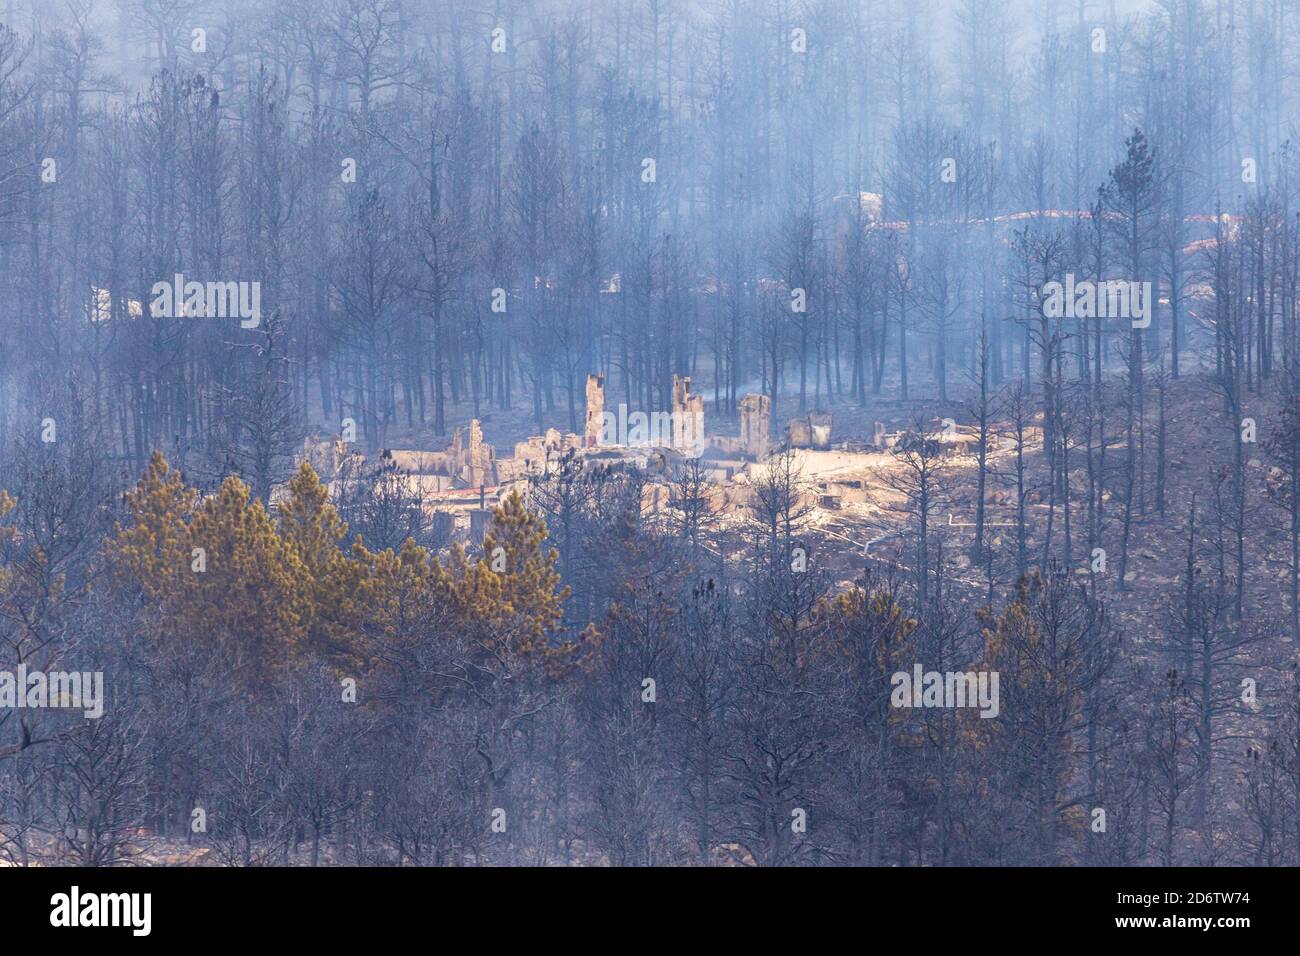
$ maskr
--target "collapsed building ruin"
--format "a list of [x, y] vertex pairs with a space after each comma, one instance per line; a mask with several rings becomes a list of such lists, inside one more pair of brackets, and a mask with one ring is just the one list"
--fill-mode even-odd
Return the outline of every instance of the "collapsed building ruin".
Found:
[[831, 415], [827, 412], [814, 411], [795, 419], [790, 420], [788, 424], [789, 441], [792, 448], [808, 448], [820, 450], [830, 449], [831, 423]]
[[[471, 542], [480, 542], [492, 505], [516, 488], [527, 496], [529, 483], [553, 471], [567, 455], [586, 468], [636, 467], [648, 475], [643, 505], [649, 512], [673, 506], [672, 480], [686, 461], [694, 461], [713, 488], [714, 506], [722, 513], [741, 511], [753, 501], [752, 487], [775, 452], [789, 448], [796, 456], [805, 485], [806, 505], [827, 513], [868, 504], [871, 471], [885, 463], [903, 433], [888, 431], [884, 422], [874, 421], [871, 442], [832, 442], [832, 413], [815, 409], [789, 421], [782, 441], [771, 434], [772, 402], [768, 394], [746, 394], [738, 403], [738, 435], [708, 435], [704, 427], [704, 397], [693, 392], [690, 377], [673, 376], [670, 412], [648, 414], [606, 409], [605, 375], [591, 373], [585, 381], [586, 408], [582, 435], [551, 429], [515, 444], [512, 456], [498, 457], [495, 446], [485, 441], [479, 419], [455, 430], [450, 446], [440, 451], [384, 449], [378, 462], [404, 474], [444, 530], [467, 526]], [[364, 465], [365, 459], [340, 439], [319, 440], [313, 437], [305, 440], [302, 453], [328, 484], [336, 480], [345, 459]], [[945, 421], [932, 435], [944, 454], [967, 454], [978, 442], [978, 434]]]

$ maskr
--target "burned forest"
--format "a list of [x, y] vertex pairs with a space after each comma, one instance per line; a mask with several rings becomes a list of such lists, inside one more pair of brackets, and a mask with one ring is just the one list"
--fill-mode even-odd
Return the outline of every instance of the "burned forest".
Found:
[[0, 867], [1263, 867], [1300, 865], [1300, 318], [1300, 76], [1300, 3], [1279, 0], [0, 0]]

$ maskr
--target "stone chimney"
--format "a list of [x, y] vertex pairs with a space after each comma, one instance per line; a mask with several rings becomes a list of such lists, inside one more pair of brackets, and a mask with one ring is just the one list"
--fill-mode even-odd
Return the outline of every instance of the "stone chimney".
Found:
[[740, 419], [740, 440], [744, 453], [758, 461], [765, 459], [768, 453], [770, 425], [770, 399], [765, 394], [749, 394], [741, 400], [739, 409]]
[[672, 418], [673, 437], [672, 446], [680, 451], [698, 452], [704, 442], [704, 397], [692, 395], [690, 391], [691, 378], [673, 375]]
[[589, 374], [587, 378], [586, 391], [586, 417], [583, 447], [594, 448], [599, 446], [601, 437], [604, 406], [604, 375]]

